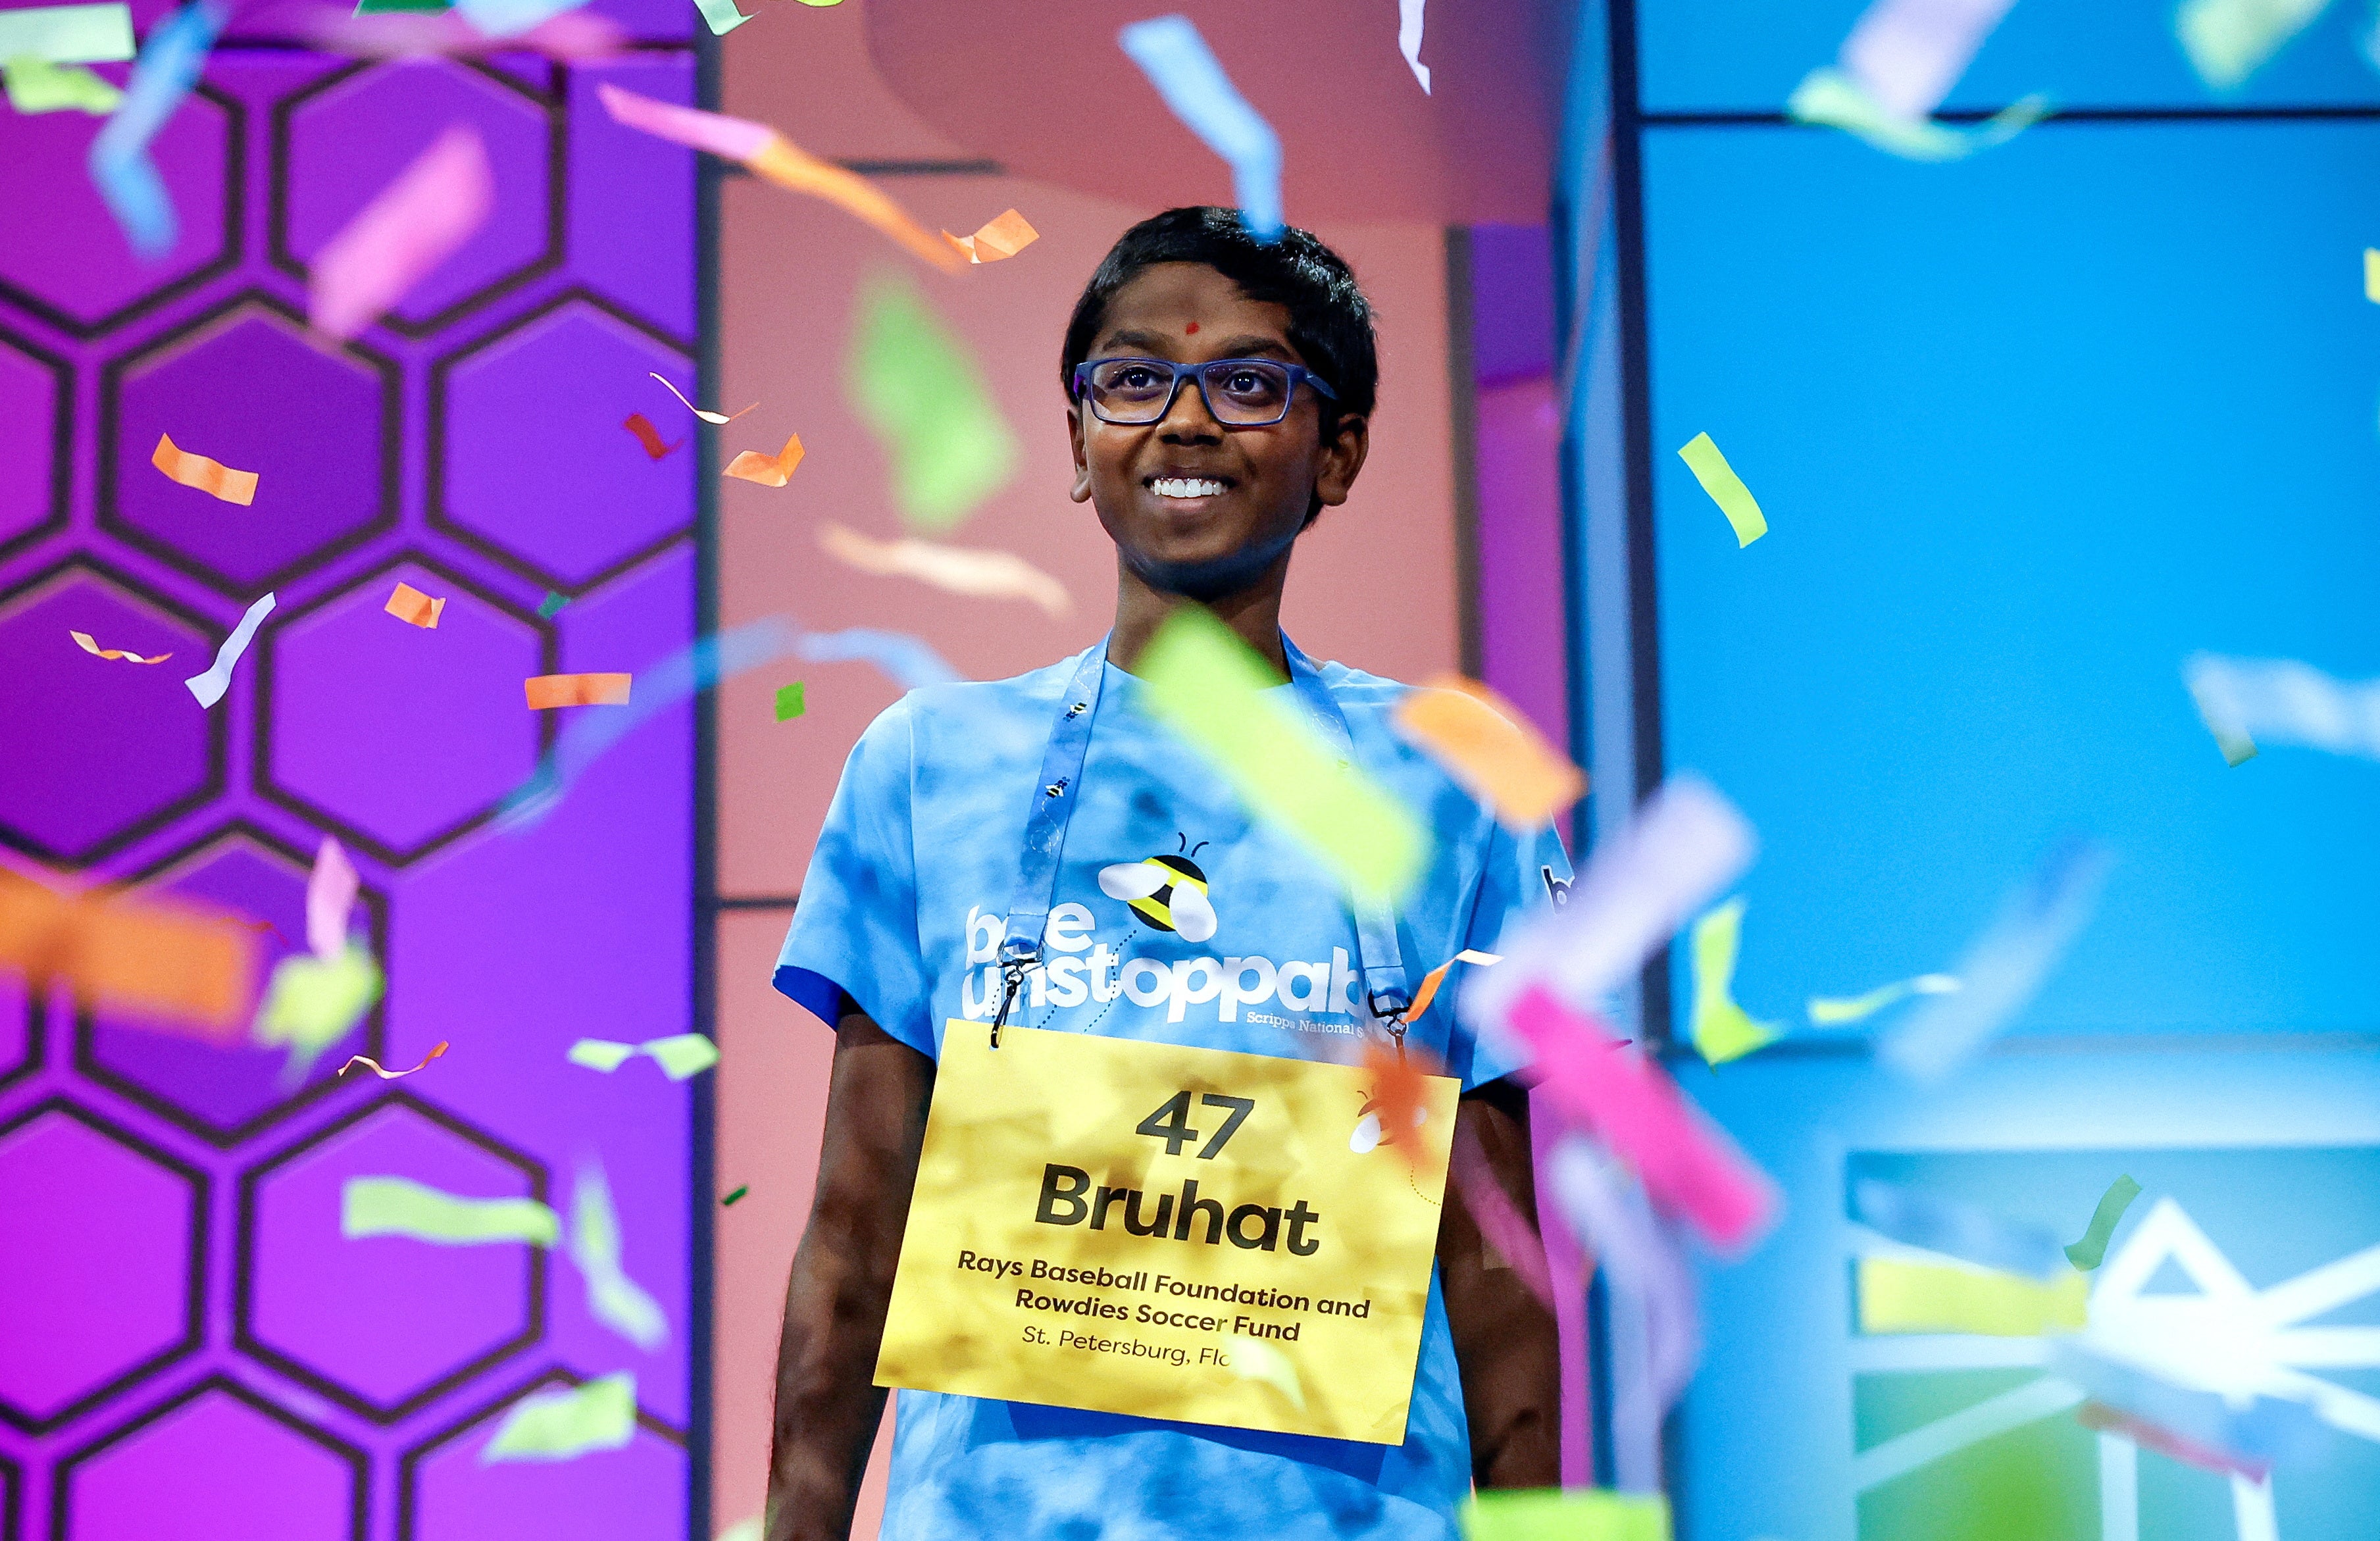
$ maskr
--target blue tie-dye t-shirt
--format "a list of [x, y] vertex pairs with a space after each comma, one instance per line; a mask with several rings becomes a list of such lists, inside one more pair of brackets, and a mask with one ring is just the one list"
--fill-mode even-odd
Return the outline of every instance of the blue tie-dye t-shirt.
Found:
[[[1352, 916], [1337, 888], [1285, 834], [1251, 818], [1198, 755], [1144, 710], [1140, 682], [1109, 664], [1045, 933], [1044, 967], [1030, 976], [1011, 1018], [1026, 1025], [1278, 1056], [1323, 1058], [1368, 1026]], [[902, 1389], [899, 1394], [884, 1541], [1231, 1541], [1450, 1537], [1472, 1477], [1463, 1400], [1441, 1292], [1434, 1271], [1405, 1439], [1398, 1448]], [[826, 818], [775, 974], [776, 987], [832, 1024], [844, 992], [894, 1038], [936, 1057], [946, 1020], [989, 1021], [999, 1002], [997, 951], [1018, 877], [1026, 817], [1059, 703], [1077, 660], [1008, 680], [915, 690], [876, 720], [855, 747]], [[1517, 839], [1396, 732], [1390, 718], [1403, 686], [1330, 663], [1319, 672], [1346, 717], [1358, 764], [1424, 821], [1435, 843], [1426, 875], [1397, 904], [1407, 989], [1464, 947], [1492, 951], [1506, 923], [1571, 874], [1550, 828]], [[1513, 1068], [1451, 1028], [1467, 965], [1459, 965], [1408, 1039], [1430, 1048], [1470, 1089]], [[1101, 872], [1155, 859], [1202, 877], [1207, 905], [1124, 897], [1146, 888]]]

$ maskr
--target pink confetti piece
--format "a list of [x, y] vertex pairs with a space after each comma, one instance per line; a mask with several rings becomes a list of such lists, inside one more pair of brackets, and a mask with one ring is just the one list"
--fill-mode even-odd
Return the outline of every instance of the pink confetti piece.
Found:
[[1500, 1255], [1524, 1284], [1550, 1309], [1555, 1304], [1544, 1244], [1499, 1182], [1474, 1130], [1458, 1124], [1451, 1152], [1451, 1172], [1471, 1215], [1488, 1245]]
[[350, 913], [361, 883], [358, 873], [337, 839], [326, 835], [321, 842], [307, 888], [307, 933], [310, 949], [325, 962], [336, 959], [346, 953]]
[[598, 86], [598, 97], [614, 121], [668, 140], [740, 163], [748, 163], [761, 152], [777, 132], [765, 124], [666, 103], [606, 83]]
[[310, 318], [316, 330], [340, 340], [351, 338], [398, 301], [466, 242], [484, 222], [494, 202], [492, 175], [482, 140], [476, 130], [460, 123], [449, 127], [334, 237], [313, 262]]

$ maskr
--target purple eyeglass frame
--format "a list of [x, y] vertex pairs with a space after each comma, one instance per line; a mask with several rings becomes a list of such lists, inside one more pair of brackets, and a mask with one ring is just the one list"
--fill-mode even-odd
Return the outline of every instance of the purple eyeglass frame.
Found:
[[[1293, 407], [1298, 385], [1305, 382], [1324, 396], [1336, 401], [1337, 392], [1316, 373], [1303, 366], [1273, 358], [1223, 358], [1197, 364], [1177, 364], [1168, 360], [1135, 356], [1122, 356], [1084, 360], [1075, 367], [1070, 398], [1079, 402], [1089, 401], [1095, 416], [1119, 426], [1152, 426], [1168, 417], [1185, 376], [1195, 378], [1205, 409], [1218, 423], [1229, 427], [1278, 426]], [[1258, 364], [1285, 370], [1291, 379], [1281, 414], [1273, 419], [1260, 421], [1227, 421], [1215, 409], [1207, 386], [1207, 371], [1247, 364]], [[1133, 363], [1170, 371], [1171, 380], [1165, 402], [1155, 416], [1140, 421], [1122, 422], [1106, 417], [1088, 394], [1090, 372], [1095, 367], [1111, 363]]]

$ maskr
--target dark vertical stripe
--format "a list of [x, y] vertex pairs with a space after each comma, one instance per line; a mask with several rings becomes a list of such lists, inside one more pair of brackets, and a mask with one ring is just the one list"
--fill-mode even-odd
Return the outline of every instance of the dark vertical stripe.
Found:
[[1474, 679], [1485, 678], [1483, 627], [1484, 597], [1480, 590], [1480, 521], [1475, 325], [1475, 285], [1471, 231], [1458, 224], [1445, 228], [1445, 277], [1448, 322], [1447, 364], [1449, 378], [1460, 670]]

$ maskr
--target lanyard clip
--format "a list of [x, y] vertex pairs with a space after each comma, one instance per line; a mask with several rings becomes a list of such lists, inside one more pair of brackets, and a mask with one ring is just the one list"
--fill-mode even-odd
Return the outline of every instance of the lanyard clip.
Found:
[[1019, 993], [1023, 980], [1031, 968], [1038, 965], [1040, 950], [1037, 938], [1020, 939], [1004, 938], [1000, 949], [1003, 986], [1001, 1002], [990, 1026], [990, 1047], [995, 1050], [1000, 1046], [1001, 1031]]

